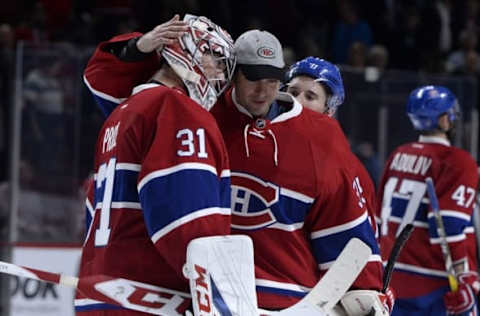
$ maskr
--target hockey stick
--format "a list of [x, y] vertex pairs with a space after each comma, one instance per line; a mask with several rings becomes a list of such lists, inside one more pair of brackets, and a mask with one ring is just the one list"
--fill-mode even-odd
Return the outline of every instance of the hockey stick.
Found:
[[191, 301], [189, 294], [152, 285], [120, 278], [115, 278], [103, 275], [97, 275], [81, 278], [34, 269], [20, 266], [0, 261], [0, 273], [4, 273], [52, 283], [59, 284], [75, 288], [86, 297], [98, 301], [110, 304], [117, 305], [130, 309], [157, 315], [179, 316], [183, 315], [190, 305]]
[[402, 229], [399, 235], [396, 239], [389, 257], [384, 271], [382, 292], [385, 293], [389, 285], [392, 275], [394, 268], [395, 263], [401, 251], [406, 243], [412, 232], [414, 228], [413, 224], [409, 223]]
[[444, 257], [445, 267], [448, 274], [448, 279], [451, 291], [453, 292], [457, 291], [458, 287], [458, 282], [456, 277], [456, 273], [453, 266], [453, 262], [449, 246], [447, 240], [447, 236], [442, 217], [440, 213], [439, 204], [435, 191], [434, 183], [431, 177], [426, 178], [427, 192], [429, 197], [430, 203], [434, 216], [437, 228], [437, 232], [441, 240], [440, 244], [443, 257]]
[[304, 315], [304, 316], [327, 315], [338, 315], [333, 309], [334, 307], [351, 286], [367, 263], [372, 253], [370, 247], [357, 238], [352, 238], [347, 244], [335, 261], [325, 274], [315, 286], [303, 299], [292, 306], [272, 315], [285, 316]]

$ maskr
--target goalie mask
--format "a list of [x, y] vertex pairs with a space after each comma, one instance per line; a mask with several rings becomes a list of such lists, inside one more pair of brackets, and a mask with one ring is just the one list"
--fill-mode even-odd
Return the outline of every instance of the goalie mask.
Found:
[[189, 96], [207, 110], [210, 110], [215, 103], [217, 99], [228, 87], [231, 81], [233, 75], [236, 59], [233, 49], [233, 40], [227, 32], [204, 16], [196, 16], [187, 14], [184, 18], [189, 27], [188, 31], [179, 40], [173, 44], [165, 46], [161, 53], [169, 65], [183, 81], [189, 93]]

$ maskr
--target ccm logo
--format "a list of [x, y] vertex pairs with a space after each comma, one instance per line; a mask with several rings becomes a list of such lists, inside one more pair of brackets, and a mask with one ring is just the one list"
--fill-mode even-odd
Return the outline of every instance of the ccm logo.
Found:
[[210, 292], [210, 286], [209, 282], [204, 278], [207, 274], [206, 269], [196, 264], [195, 263], [194, 268], [198, 276], [195, 280], [196, 296], [197, 301], [200, 312], [210, 313], [211, 309], [211, 298], [209, 294]]
[[266, 47], [261, 47], [257, 50], [257, 54], [261, 57], [272, 59], [275, 58], [275, 52], [272, 48]]

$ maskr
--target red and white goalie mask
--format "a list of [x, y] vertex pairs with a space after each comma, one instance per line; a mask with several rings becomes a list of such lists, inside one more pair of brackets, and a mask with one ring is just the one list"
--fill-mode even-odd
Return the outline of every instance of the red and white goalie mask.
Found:
[[189, 30], [174, 44], [165, 46], [161, 53], [170, 66], [183, 81], [188, 90], [190, 97], [206, 109], [210, 110], [215, 103], [217, 99], [228, 87], [231, 81], [233, 75], [236, 59], [233, 48], [233, 41], [230, 35], [223, 29], [205, 17], [201, 16], [197, 16], [186, 14], [183, 20], [189, 24]]

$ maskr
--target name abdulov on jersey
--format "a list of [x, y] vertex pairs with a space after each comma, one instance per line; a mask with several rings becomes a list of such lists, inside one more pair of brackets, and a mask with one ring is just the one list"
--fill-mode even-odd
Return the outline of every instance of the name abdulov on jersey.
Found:
[[424, 156], [419, 156], [411, 154], [401, 153], [396, 153], [390, 165], [389, 169], [402, 172], [406, 172], [414, 174], [419, 174], [419, 173], [423, 176], [425, 175], [432, 163], [432, 159]]

